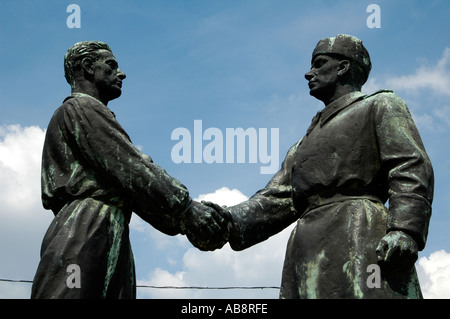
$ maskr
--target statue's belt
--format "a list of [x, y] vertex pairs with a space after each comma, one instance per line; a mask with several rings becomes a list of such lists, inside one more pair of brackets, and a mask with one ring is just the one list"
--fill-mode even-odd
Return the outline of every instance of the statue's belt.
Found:
[[351, 195], [338, 193], [322, 195], [317, 194], [307, 197], [306, 201], [309, 205], [303, 214], [302, 217], [306, 215], [310, 211], [323, 206], [338, 202], [342, 202], [352, 200], [360, 200], [365, 199], [382, 204], [380, 197], [372, 194]]

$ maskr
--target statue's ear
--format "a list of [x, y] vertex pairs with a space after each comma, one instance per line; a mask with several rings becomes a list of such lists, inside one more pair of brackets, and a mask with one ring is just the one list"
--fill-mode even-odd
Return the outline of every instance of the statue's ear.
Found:
[[89, 57], [84, 57], [81, 62], [81, 66], [85, 73], [90, 74], [88, 75], [93, 75], [94, 73], [93, 65], [94, 63], [93, 59]]
[[348, 60], [342, 60], [339, 62], [339, 66], [338, 75], [341, 76], [342, 76], [348, 72], [350, 68], [350, 61]]

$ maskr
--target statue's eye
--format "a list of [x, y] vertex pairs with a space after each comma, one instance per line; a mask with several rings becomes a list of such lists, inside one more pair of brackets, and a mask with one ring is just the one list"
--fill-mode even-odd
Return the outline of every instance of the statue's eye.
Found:
[[324, 59], [316, 59], [313, 64], [314, 69], [315, 68], [319, 68], [324, 65], [327, 61]]
[[117, 62], [113, 60], [110, 60], [105, 62], [109, 67], [110, 65], [111, 69], [116, 70], [118, 69], [118, 64]]

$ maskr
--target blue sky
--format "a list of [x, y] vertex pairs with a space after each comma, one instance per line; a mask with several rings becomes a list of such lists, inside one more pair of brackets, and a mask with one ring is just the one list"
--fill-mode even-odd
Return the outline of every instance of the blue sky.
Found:
[[[38, 262], [40, 244], [52, 215], [41, 208], [39, 189], [39, 162], [43, 133], [54, 111], [71, 91], [63, 76], [63, 55], [75, 41], [100, 40], [108, 43], [127, 77], [124, 81], [122, 96], [108, 105], [134, 142], [157, 163], [185, 184], [194, 198], [226, 188], [212, 197], [220, 201], [249, 197], [266, 184], [272, 175], [260, 173], [261, 162], [247, 163], [175, 163], [170, 152], [177, 142], [170, 137], [176, 128], [185, 128], [194, 134], [194, 120], [201, 120], [203, 129], [216, 128], [225, 134], [227, 128], [279, 129], [278, 155], [280, 165], [289, 148], [303, 136], [312, 118], [323, 105], [309, 95], [304, 74], [309, 70], [311, 53], [319, 39], [343, 33], [352, 34], [362, 39], [372, 58], [372, 73], [362, 92], [371, 93], [380, 88], [392, 89], [407, 102], [434, 166], [436, 176], [435, 197], [427, 247], [420, 253], [423, 281], [429, 296], [450, 294], [438, 287], [430, 269], [439, 263], [445, 278], [450, 279], [450, 243], [448, 232], [450, 221], [446, 200], [450, 189], [449, 141], [450, 131], [450, 50], [449, 21], [450, 5], [449, 1], [281, 1], [267, 0], [227, 1], [33, 1], [15, 0], [0, 3], [0, 111], [0, 200], [6, 203], [0, 215], [0, 278], [32, 279]], [[162, 235], [138, 219], [132, 218], [131, 237], [136, 263], [138, 281], [143, 284], [208, 286], [279, 285], [284, 251], [289, 230], [245, 252], [234, 253], [227, 247], [213, 253], [203, 253], [193, 249], [184, 237]], [[277, 290], [239, 291], [165, 291], [140, 288], [137, 293], [140, 298], [176, 297], [224, 297], [277, 298]], [[28, 285], [0, 283], [0, 297], [12, 298], [28, 296]], [[71, 13], [65, 11], [71, 2], [81, 7], [81, 28], [68, 28], [66, 20]], [[381, 11], [381, 28], [369, 28], [366, 21], [370, 14], [366, 10], [369, 4], [377, 4]]]

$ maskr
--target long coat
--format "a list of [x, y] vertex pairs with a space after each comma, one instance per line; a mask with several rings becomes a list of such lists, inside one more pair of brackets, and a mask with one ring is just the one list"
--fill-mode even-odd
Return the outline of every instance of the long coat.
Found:
[[190, 198], [187, 189], [177, 180], [170, 176], [148, 156], [140, 152], [131, 142], [127, 134], [116, 120], [114, 114], [102, 103], [89, 95], [76, 93], [69, 96], [54, 114], [47, 129], [42, 161], [42, 199], [44, 207], [52, 210], [55, 216], [44, 237], [41, 250], [41, 258], [32, 287], [32, 298], [136, 298], [136, 288], [133, 256], [130, 245], [128, 224], [133, 211], [156, 228], [169, 235], [180, 234], [179, 215], [189, 206]]
[[[425, 247], [430, 216], [434, 182], [432, 166], [410, 113], [404, 101], [391, 91], [381, 91], [369, 96], [356, 92], [348, 94], [333, 102], [315, 116], [305, 136], [289, 150], [280, 170], [270, 181], [266, 187], [258, 192], [247, 201], [229, 208], [233, 217], [230, 240], [231, 248], [241, 250], [264, 240], [298, 220], [288, 242], [282, 278], [280, 298], [422, 298], [420, 285], [414, 268], [402, 273], [393, 273], [377, 267], [376, 249], [382, 237], [392, 230], [403, 230], [415, 240], [420, 251]], [[380, 282], [379, 288], [374, 279], [378, 274]]]

